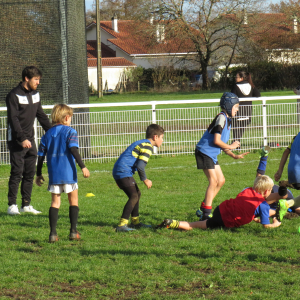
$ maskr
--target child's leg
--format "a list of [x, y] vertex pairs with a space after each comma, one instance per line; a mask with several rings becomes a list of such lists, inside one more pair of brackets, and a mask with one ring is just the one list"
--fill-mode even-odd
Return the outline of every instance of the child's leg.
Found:
[[225, 178], [219, 165], [215, 165], [215, 169], [204, 169], [204, 172], [208, 179], [209, 183], [209, 185], [206, 191], [205, 200], [205, 202], [204, 200], [206, 206], [212, 206], [212, 204], [213, 200], [225, 182]]
[[77, 225], [79, 209], [78, 204], [78, 189], [77, 189], [69, 193], [68, 194], [68, 198], [70, 206], [69, 209], [69, 215], [71, 226], [70, 232], [76, 233], [77, 231]]
[[119, 226], [123, 226], [128, 224], [130, 215], [132, 215], [132, 217], [138, 218], [139, 216], [139, 201], [141, 194], [139, 190], [137, 185], [133, 186], [124, 187], [121, 189], [125, 192], [129, 199], [128, 200], [124, 207]]
[[50, 236], [53, 235], [53, 236], [57, 235], [56, 229], [58, 218], [58, 214], [61, 202], [61, 195], [52, 193], [52, 199], [51, 206], [49, 210], [49, 214], [50, 232]]

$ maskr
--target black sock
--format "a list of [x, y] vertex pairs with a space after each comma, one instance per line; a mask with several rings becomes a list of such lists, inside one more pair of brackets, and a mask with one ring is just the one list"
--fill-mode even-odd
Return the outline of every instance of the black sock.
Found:
[[212, 209], [203, 208], [202, 210], [203, 212], [203, 216], [207, 218], [207, 216], [208, 218], [211, 213]]
[[76, 232], [78, 216], [79, 211], [79, 207], [77, 206], [70, 206], [69, 209], [69, 215], [71, 226], [71, 227], [70, 231], [72, 232]]
[[50, 231], [50, 235], [57, 235], [56, 228], [57, 224], [58, 216], [59, 209], [58, 208], [50, 207], [49, 211], [49, 215]]

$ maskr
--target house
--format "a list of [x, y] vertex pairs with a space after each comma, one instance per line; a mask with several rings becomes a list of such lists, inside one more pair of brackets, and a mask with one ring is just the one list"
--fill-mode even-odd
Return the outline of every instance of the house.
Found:
[[[156, 23], [152, 20], [145, 22], [140, 22], [129, 20], [118, 20], [115, 15], [111, 21], [100, 21], [101, 33], [101, 46], [103, 69], [102, 67], [103, 79], [103, 88], [106, 82], [110, 88], [114, 89], [114, 86], [121, 76], [122, 71], [138, 66], [145, 68], [152, 68], [160, 66], [168, 66], [172, 65], [176, 68], [184, 68], [194, 69], [198, 67], [195, 61], [196, 53], [193, 42], [187, 38], [179, 38], [175, 36], [171, 36], [167, 30], [165, 24], [161, 21]], [[95, 86], [97, 86], [97, 75], [95, 79], [96, 68], [95, 61], [97, 48], [96, 41], [96, 23], [94, 21], [86, 27], [88, 64], [89, 81]], [[109, 60], [107, 58], [115, 58]]]
[[[246, 48], [251, 49], [251, 45], [252, 45], [263, 50], [266, 57], [269, 61], [284, 63], [300, 63], [300, 37], [297, 18], [281, 13], [267, 13], [249, 14], [245, 13], [243, 16], [242, 32], [241, 37], [243, 40]], [[231, 14], [226, 17], [233, 22], [237, 22], [241, 15], [235, 15]]]
[[[103, 90], [115, 90], [124, 80], [124, 73], [132, 68], [136, 68], [136, 65], [130, 61], [127, 60], [123, 57], [116, 57], [116, 52], [101, 42], [102, 68], [102, 84]], [[91, 88], [97, 90], [97, 80], [98, 76], [97, 71], [97, 42], [94, 40], [87, 40], [87, 56], [88, 74], [89, 84]]]

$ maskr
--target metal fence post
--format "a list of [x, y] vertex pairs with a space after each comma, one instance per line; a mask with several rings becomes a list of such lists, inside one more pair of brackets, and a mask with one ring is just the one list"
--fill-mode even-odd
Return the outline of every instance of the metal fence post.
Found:
[[262, 101], [262, 105], [263, 121], [263, 138], [264, 146], [267, 146], [268, 144], [267, 127], [267, 116], [266, 103], [266, 99], [263, 99]]
[[[152, 102], [152, 124], [156, 124], [156, 102]], [[157, 154], [157, 147], [154, 146], [153, 149], [153, 153], [156, 154]]]

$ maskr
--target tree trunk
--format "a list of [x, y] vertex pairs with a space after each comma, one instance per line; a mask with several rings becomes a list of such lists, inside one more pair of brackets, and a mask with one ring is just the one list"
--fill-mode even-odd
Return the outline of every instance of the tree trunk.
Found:
[[201, 64], [202, 70], [202, 81], [203, 79], [202, 88], [204, 90], [208, 90], [209, 84], [209, 80], [207, 70], [207, 64]]

